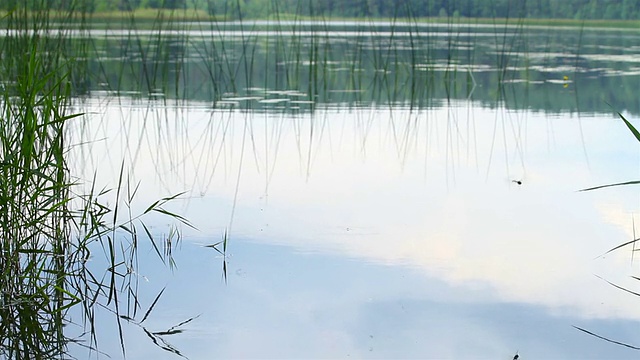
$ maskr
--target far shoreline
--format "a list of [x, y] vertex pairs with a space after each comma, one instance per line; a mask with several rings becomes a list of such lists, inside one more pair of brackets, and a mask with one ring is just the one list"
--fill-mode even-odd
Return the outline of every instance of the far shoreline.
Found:
[[[476, 18], [454, 17], [402, 18], [369, 17], [365, 18], [327, 16], [306, 16], [287, 13], [283, 14], [276, 14], [265, 17], [257, 17], [243, 18], [243, 22], [251, 23], [256, 22], [309, 22], [328, 23], [332, 22], [369, 23], [392, 23], [405, 25], [416, 25], [435, 24], [456, 26], [473, 25], [538, 27], [557, 28], [588, 28], [618, 30], [640, 30], [640, 20], [588, 20], [566, 19], [512, 18]], [[130, 12], [124, 11], [101, 12], [89, 13], [48, 11], [49, 20], [58, 21], [67, 25], [82, 26], [90, 28], [104, 28], [113, 25], [122, 27], [128, 24], [143, 27], [153, 27], [159, 23], [185, 22], [206, 23], [226, 23], [237, 22], [242, 19], [207, 15], [207, 11], [190, 9], [184, 10], [152, 9], [141, 9]], [[0, 22], [3, 28], [7, 27], [6, 18], [7, 13], [0, 12]]]

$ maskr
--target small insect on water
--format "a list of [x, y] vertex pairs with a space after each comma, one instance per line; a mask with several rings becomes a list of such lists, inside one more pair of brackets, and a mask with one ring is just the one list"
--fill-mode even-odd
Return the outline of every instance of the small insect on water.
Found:
[[522, 185], [522, 181], [520, 180], [512, 180], [512, 182], [516, 183], [518, 185]]

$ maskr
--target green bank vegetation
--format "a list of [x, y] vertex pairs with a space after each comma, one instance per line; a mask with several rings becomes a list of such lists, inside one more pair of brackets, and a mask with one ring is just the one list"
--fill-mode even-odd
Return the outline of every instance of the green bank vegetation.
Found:
[[[144, 8], [131, 11], [123, 11], [115, 10], [90, 13], [57, 11], [51, 11], [50, 19], [54, 21], [65, 21], [64, 25], [70, 27], [76, 27], [81, 23], [87, 28], [97, 29], [131, 25], [132, 20], [138, 29], [151, 28], [156, 21], [220, 22], [242, 19], [249, 21], [256, 20], [281, 21], [310, 21], [314, 22], [341, 21], [369, 23], [373, 21], [403, 23], [449, 24], [464, 25], [500, 25], [554, 27], [625, 29], [640, 31], [640, 20], [573, 19], [543, 18], [502, 18], [480, 17], [476, 18], [462, 17], [443, 17], [397, 18], [389, 17], [369, 18], [334, 15], [329, 17], [317, 15], [302, 15], [294, 13], [284, 13], [255, 17], [240, 17], [235, 14], [225, 14], [211, 15], [206, 10], [190, 9], [181, 10], [165, 9], [152, 9]], [[10, 12], [0, 10], [0, 17], [6, 17]], [[0, 18], [0, 26], [7, 27], [7, 23]], [[27, 16], [38, 17], [30, 12]]]
[[45, 11], [54, 19], [80, 18], [98, 22], [119, 20], [126, 21], [133, 19], [142, 22], [156, 20], [160, 18], [182, 21], [202, 21], [249, 20], [261, 19], [280, 20], [288, 19], [369, 21], [374, 20], [386, 21], [403, 19], [408, 21], [478, 23], [484, 24], [503, 23], [509, 20], [527, 25], [608, 27], [638, 29], [640, 24], [640, 3], [633, 0], [612, 1], [604, 0], [539, 0], [531, 1], [509, 0], [400, 0], [362, 0], [358, 1], [340, 0], [193, 0], [56, 0], [52, 1], [36, 0], [8, 0], [0, 3], [0, 15], [18, 9], [28, 9], [28, 13]]
[[116, 11], [130, 11], [142, 9], [171, 9], [176, 10], [193, 9], [206, 11], [210, 15], [233, 15], [244, 18], [265, 18], [272, 14], [295, 14], [326, 17], [389, 18], [459, 17], [478, 18], [523, 18], [632, 20], [637, 19], [640, 14], [640, 4], [634, 0], [611, 1], [607, 0], [533, 0], [529, 1], [511, 0], [367, 0], [354, 1], [346, 0], [239, 0], [232, 1], [222, 0], [55, 0], [51, 1], [33, 0], [6, 0], [0, 5], [0, 9], [9, 10], [23, 4], [34, 10], [48, 10], [79, 11], [89, 13]]
[[[96, 351], [95, 314], [100, 308], [115, 315], [124, 353], [124, 341], [121, 323], [133, 319], [141, 305], [137, 298], [137, 249], [141, 241], [149, 241], [163, 263], [172, 264], [170, 248], [179, 241], [179, 233], [172, 231], [165, 235], [152, 233], [142, 220], [142, 215], [153, 213], [167, 215], [178, 223], [187, 221], [163, 208], [173, 197], [166, 198], [152, 204], [139, 216], [130, 212], [138, 185], [129, 183], [123, 170], [112, 190], [95, 188], [91, 180], [75, 178], [67, 157], [72, 148], [84, 145], [70, 143], [68, 137], [70, 129], [84, 114], [72, 112], [74, 79], [78, 77], [78, 71], [86, 71], [79, 59], [64, 55], [68, 37], [63, 31], [51, 37], [44, 34], [51, 26], [49, 14], [45, 12], [34, 13], [28, 22], [23, 13], [11, 12], [5, 20], [19, 31], [5, 38], [0, 48], [0, 163], [0, 359], [40, 359], [65, 358], [71, 343]], [[76, 313], [76, 322], [70, 322], [69, 313]]]

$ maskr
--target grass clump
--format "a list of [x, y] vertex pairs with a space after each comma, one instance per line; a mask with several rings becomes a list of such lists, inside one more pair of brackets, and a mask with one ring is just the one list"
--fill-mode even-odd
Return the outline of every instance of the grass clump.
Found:
[[[70, 262], [76, 260], [70, 255], [72, 227], [74, 215], [71, 211], [71, 185], [65, 160], [64, 123], [76, 115], [66, 115], [67, 99], [64, 95], [68, 90], [65, 77], [49, 69], [53, 65], [51, 57], [43, 57], [38, 35], [21, 34], [4, 42], [3, 57], [14, 59], [3, 64], [3, 78], [12, 80], [3, 84], [0, 112], [0, 280], [0, 331], [1, 336], [0, 353], [5, 358], [11, 359], [56, 357], [64, 351], [66, 344], [63, 331], [64, 319], [67, 309], [81, 301], [70, 289], [65, 276]], [[23, 55], [17, 56], [19, 48]]]
[[[9, 15], [8, 21], [17, 31], [3, 38], [0, 56], [3, 60], [0, 67], [0, 104], [0, 359], [45, 359], [66, 357], [70, 344], [75, 343], [88, 347], [92, 351], [96, 349], [95, 308], [104, 308], [116, 315], [123, 354], [125, 341], [120, 320], [134, 316], [140, 305], [137, 299], [137, 283], [134, 277], [137, 261], [137, 247], [141, 238], [149, 238], [162, 261], [172, 266], [171, 251], [164, 250], [138, 216], [131, 215], [130, 205], [138, 188], [126, 183], [123, 171], [115, 191], [97, 190], [92, 187], [85, 193], [86, 184], [74, 178], [67, 160], [71, 145], [67, 142], [70, 124], [82, 115], [72, 112], [72, 72], [76, 64], [60, 55], [66, 39], [63, 31], [54, 36], [43, 35], [49, 19], [46, 13], [30, 19], [17, 12]], [[187, 224], [185, 219], [164, 209], [164, 205], [176, 197], [169, 197], [152, 203], [143, 213], [158, 212]], [[71, 324], [68, 314], [72, 310], [83, 315], [83, 324]], [[179, 239], [179, 232], [170, 232], [163, 245], [175, 246]], [[128, 209], [104, 206], [104, 197], [115, 197], [115, 204], [124, 204]], [[90, 267], [90, 259], [103, 255], [107, 265]], [[70, 333], [80, 333], [79, 337], [72, 337], [68, 331], [72, 325], [76, 329]]]

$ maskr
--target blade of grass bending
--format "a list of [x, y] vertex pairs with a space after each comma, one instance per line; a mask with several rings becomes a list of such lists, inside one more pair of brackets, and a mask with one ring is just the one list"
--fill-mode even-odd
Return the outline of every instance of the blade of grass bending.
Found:
[[82, 301], [81, 299], [72, 293], [65, 289], [58, 286], [53, 286], [56, 290], [61, 292], [70, 297], [69, 298], [69, 299], [73, 299], [73, 301], [71, 301], [59, 308], [54, 310], [54, 312], [63, 312], [67, 309], [73, 306], [74, 306]]
[[144, 214], [145, 214], [153, 210], [158, 207], [159, 204], [160, 206], [185, 194], [187, 192], [180, 192], [180, 193], [167, 197], [161, 199], [156, 201], [149, 206], [143, 213]]
[[137, 310], [141, 307], [138, 298], [137, 293], [137, 289], [135, 290], [131, 288], [128, 289], [129, 295], [132, 299], [134, 304], [133, 305], [133, 313], [131, 316], [135, 318], [136, 314], [137, 314]]
[[619, 245], [609, 250], [603, 254], [597, 257], [599, 257], [604, 256], [608, 254], [625, 246], [636, 243], [636, 242], [640, 241], [640, 238], [637, 238]]
[[212, 248], [221, 255], [225, 255], [217, 246], [223, 243], [222, 241], [219, 242], [214, 244], [208, 245], [203, 246], [205, 247]]
[[132, 202], [134, 198], [135, 198], [141, 184], [141, 182], [138, 182], [135, 187], [133, 191], [130, 195], [129, 197], [129, 201]]
[[[631, 265], [633, 265], [634, 255], [634, 254], [636, 250], [636, 244], [634, 241], [631, 254]], [[632, 221], [633, 237], [634, 239], [638, 238], [636, 237], [635, 228], [635, 219], [633, 215], [632, 216]]]
[[[166, 351], [174, 354], [186, 359], [186, 357], [180, 353], [180, 351], [176, 349], [165, 341], [164, 340], [164, 339], [158, 336], [156, 336], [145, 328], [143, 328], [143, 330], [151, 340], [152, 340], [155, 345]], [[159, 339], [162, 343], [161, 345], [158, 341]]]
[[[124, 337], [124, 333], [121, 320], [119, 316], [116, 316], [116, 321], [118, 329], [118, 334], [123, 358], [126, 358], [126, 353]], [[120, 314], [119, 306], [119, 302], [117, 298], [117, 295], [115, 295], [114, 306], [116, 315]]]
[[159, 204], [161, 200], [157, 200], [148, 207], [143, 213], [144, 214], [145, 214], [153, 210]]
[[117, 220], [119, 209], [120, 194], [122, 189], [123, 184], [124, 168], [124, 161], [122, 161], [120, 170], [119, 175], [118, 184], [116, 190], [116, 195], [113, 214], [113, 224], [117, 224]]
[[189, 220], [179, 215], [166, 210], [162, 208], [156, 208], [152, 210], [154, 211], [163, 214], [178, 220], [185, 225], [193, 229], [197, 229], [189, 222]]
[[198, 315], [183, 321], [167, 330], [168, 331], [170, 332], [175, 330], [179, 327], [184, 325], [200, 317], [200, 315]]
[[148, 228], [146, 225], [147, 224], [142, 223], [143, 228], [149, 238], [152, 245], [155, 251], [158, 256], [163, 262], [164, 264], [164, 259], [155, 242], [153, 237]]
[[[609, 187], [618, 186], [631, 185], [640, 184], [640, 181], [636, 180], [637, 181], [631, 181], [619, 183], [603, 185], [580, 190], [578, 191], [588, 191], [605, 188]], [[620, 112], [616, 112], [617, 114], [623, 121], [627, 127], [632, 133], [636, 139], [636, 140], [640, 142], [640, 132], [623, 116]], [[611, 106], [610, 104], [607, 105]]]
[[640, 142], [640, 133], [620, 112], [616, 112], [619, 116], [624, 122], [629, 129], [633, 134], [638, 141]]
[[640, 350], [640, 347], [638, 347], [624, 343], [606, 338], [584, 329], [573, 325], [571, 326], [576, 329], [586, 333], [590, 335], [606, 341], [609, 342], [626, 347], [636, 350]]
[[132, 235], [134, 235], [134, 230], [133, 232], [130, 228], [123, 224], [124, 225], [117, 226], [121, 229], [122, 229], [128, 233]]
[[165, 286], [156, 297], [147, 311], [140, 322], [141, 325], [148, 317], [155, 306], [156, 304], [159, 300], [166, 288]]
[[223, 276], [225, 284], [227, 284], [228, 279], [227, 274], [227, 264], [226, 257], [223, 261]]
[[611, 282], [596, 275], [596, 277], [597, 277], [606, 282], [612, 286], [626, 292], [636, 296], [639, 296], [640, 298], [640, 293], [638, 293], [622, 287]]
[[589, 191], [610, 187], [618, 186], [631, 185], [640, 184], [640, 180], [634, 180], [636, 181], [631, 181], [619, 183], [610, 184], [593, 187], [579, 190], [579, 192]]
[[164, 331], [152, 332], [153, 335], [160, 336], [166, 336], [171, 335], [180, 334], [184, 331], [183, 330], [177, 329], [175, 330], [170, 330]]

